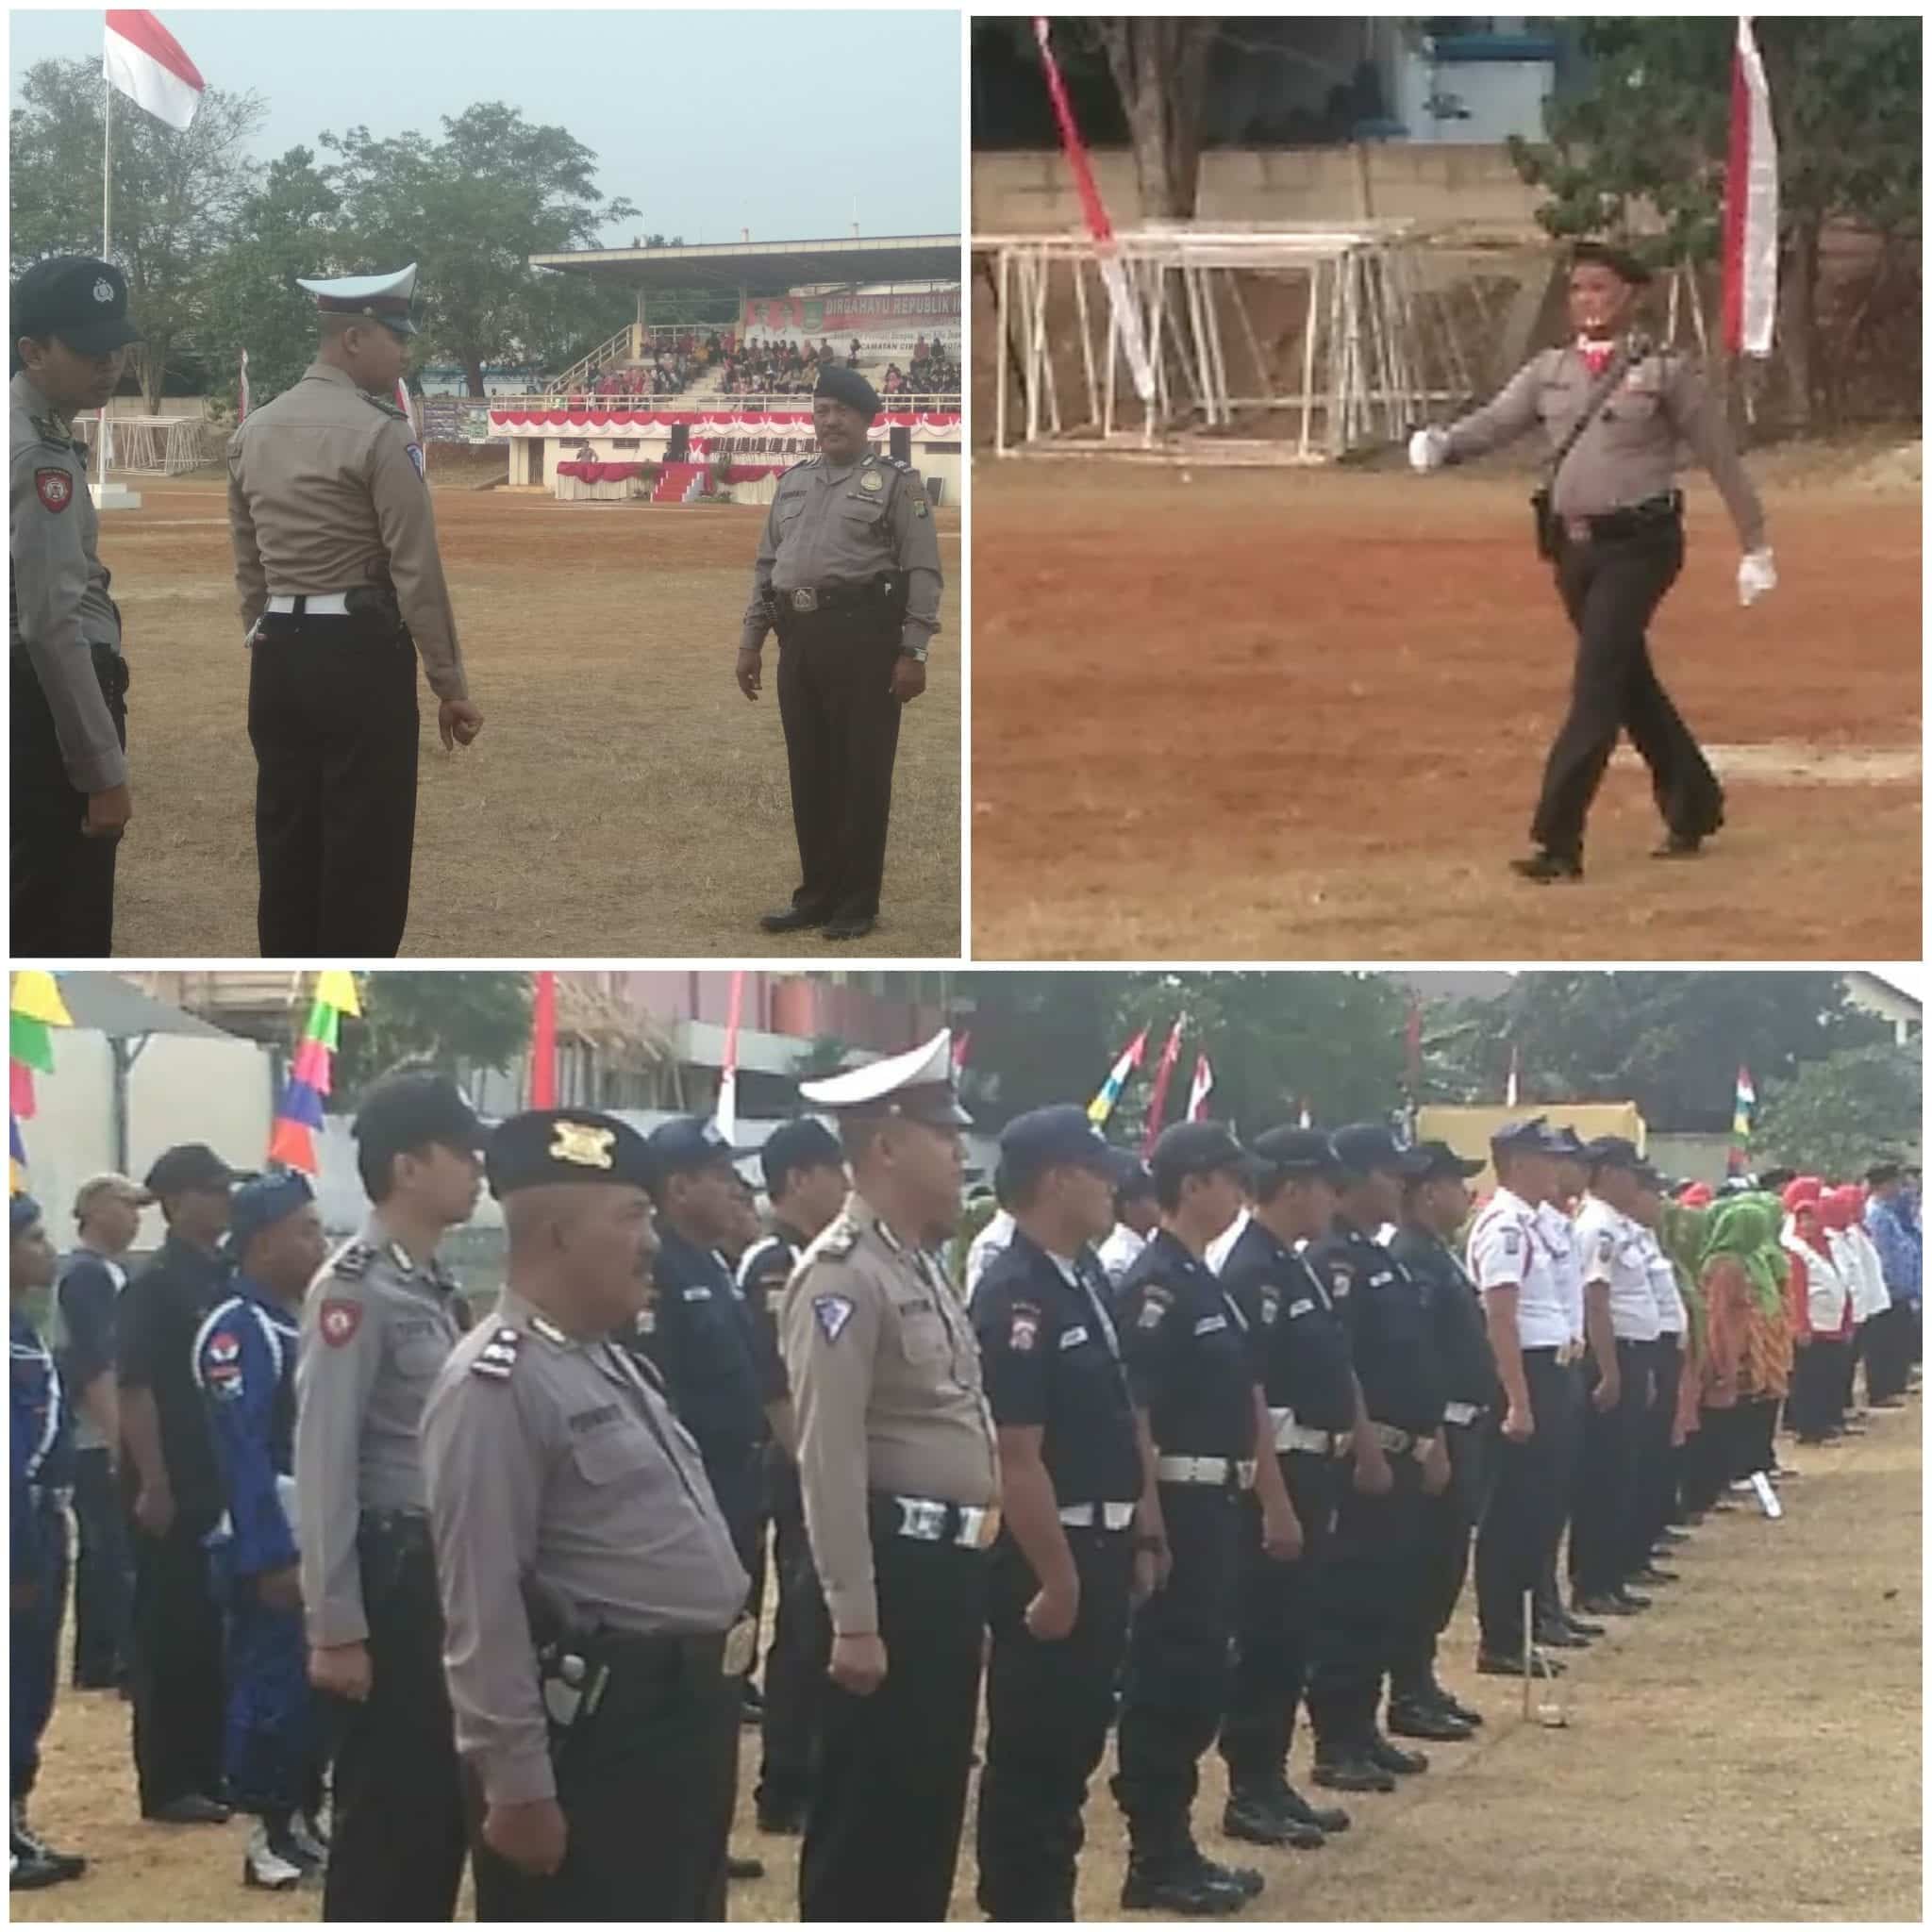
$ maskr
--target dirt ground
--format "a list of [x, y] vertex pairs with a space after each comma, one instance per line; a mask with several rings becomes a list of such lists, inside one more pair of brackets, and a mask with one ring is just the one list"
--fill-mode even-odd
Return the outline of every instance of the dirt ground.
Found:
[[1625, 750], [1608, 774], [1590, 823], [1585, 883], [1541, 889], [1516, 879], [1505, 860], [1524, 850], [1542, 758], [1567, 704], [1573, 637], [1530, 541], [1525, 479], [1515, 475], [1210, 469], [981, 456], [974, 478], [973, 945], [978, 958], [1916, 958], [1920, 945], [1921, 509], [1917, 484], [1874, 489], [1868, 474], [1756, 460], [1782, 583], [1748, 612], [1735, 599], [1737, 545], [1719, 500], [1700, 476], [1689, 487], [1689, 560], [1651, 635], [1660, 675], [1728, 783], [1728, 825], [1697, 864], [1650, 863], [1658, 828], [1644, 773]]
[[[544, 496], [437, 489], [442, 551], [484, 735], [468, 752], [443, 754], [426, 688], [412, 906], [404, 951], [409, 957], [956, 956], [959, 949], [959, 521], [957, 509], [937, 512], [947, 585], [928, 691], [910, 708], [900, 741], [882, 920], [870, 940], [835, 948], [814, 935], [774, 940], [757, 929], [758, 912], [787, 901], [797, 875], [771, 648], [760, 703], [747, 706], [731, 675], [762, 508], [558, 504]], [[142, 509], [104, 519], [102, 547], [123, 611], [132, 675], [130, 737], [136, 815], [121, 856], [115, 944], [124, 957], [255, 953], [254, 762], [245, 729], [246, 678], [220, 482], [144, 478]]]
[[[1393, 1794], [1351, 1800], [1355, 1828], [1314, 1854], [1229, 1846], [1216, 1829], [1224, 1787], [1211, 1753], [1196, 1814], [1206, 1849], [1262, 1868], [1268, 1888], [1242, 1916], [1252, 1921], [1916, 1921], [1921, 1913], [1922, 1410], [1917, 1404], [1872, 1418], [1870, 1435], [1844, 1447], [1779, 1450], [1800, 1478], [1784, 1487], [1785, 1520], [1766, 1523], [1752, 1505], [1714, 1514], [1673, 1559], [1682, 1575], [1647, 1616], [1616, 1625], [1564, 1677], [1571, 1727], [1557, 1731], [1522, 1720], [1520, 1688], [1474, 1674], [1468, 1608], [1443, 1644], [1442, 1677], [1488, 1718], [1476, 1743], [1432, 1747], [1432, 1769]], [[94, 1860], [83, 1880], [12, 1900], [14, 1919], [310, 1922], [320, 1916], [316, 1897], [243, 1891], [238, 1876], [246, 1826], [163, 1828], [135, 1823], [125, 1706], [108, 1693], [61, 1693], [32, 1815], [52, 1840]], [[731, 1917], [747, 1922], [795, 1918], [797, 1840], [758, 1838], [748, 1809], [758, 1751], [746, 1732], [736, 1845], [766, 1859], [766, 1878], [732, 1888]], [[1103, 1768], [1091, 1799], [1078, 1905], [1083, 1919], [1117, 1921], [1124, 1842]], [[951, 1916], [974, 1918], [971, 1818]], [[1291, 1773], [1307, 1787], [1305, 1737]]]

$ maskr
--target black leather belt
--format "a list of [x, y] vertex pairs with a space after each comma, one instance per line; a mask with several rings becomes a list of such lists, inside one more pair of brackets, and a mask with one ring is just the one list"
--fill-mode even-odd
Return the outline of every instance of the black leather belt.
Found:
[[1683, 501], [1681, 492], [1674, 490], [1613, 511], [1583, 516], [1563, 516], [1561, 521], [1567, 540], [1574, 542], [1617, 541], [1641, 535], [1681, 519]]

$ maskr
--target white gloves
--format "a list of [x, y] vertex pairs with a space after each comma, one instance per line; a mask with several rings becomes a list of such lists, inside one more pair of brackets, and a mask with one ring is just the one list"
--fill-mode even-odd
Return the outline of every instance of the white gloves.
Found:
[[1738, 573], [1738, 591], [1740, 606], [1748, 607], [1759, 596], [1775, 589], [1778, 581], [1772, 550], [1763, 549], [1745, 554], [1741, 558]]
[[1419, 473], [1425, 473], [1442, 466], [1447, 458], [1449, 440], [1445, 431], [1431, 427], [1415, 430], [1408, 442], [1408, 458], [1413, 470]]

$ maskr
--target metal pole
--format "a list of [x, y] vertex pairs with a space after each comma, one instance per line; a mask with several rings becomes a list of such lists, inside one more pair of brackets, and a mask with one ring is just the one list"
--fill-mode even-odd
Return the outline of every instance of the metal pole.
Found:
[[1010, 326], [1010, 276], [1011, 250], [1002, 246], [998, 260], [998, 278], [995, 415], [995, 434], [996, 453], [1003, 456], [1007, 453], [1008, 365], [1009, 361], [1008, 331]]
[[[112, 160], [111, 142], [113, 85], [109, 82], [105, 85], [102, 259], [111, 261]], [[108, 410], [112, 398], [99, 411], [97, 441], [98, 451], [99, 486], [105, 493], [108, 475]]]

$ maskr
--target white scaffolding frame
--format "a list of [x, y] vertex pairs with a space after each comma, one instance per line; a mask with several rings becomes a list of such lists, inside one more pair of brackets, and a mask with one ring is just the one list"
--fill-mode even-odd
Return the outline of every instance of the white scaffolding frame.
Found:
[[[995, 439], [997, 455], [1139, 455], [1196, 462], [1326, 463], [1365, 445], [1391, 442], [1429, 417], [1431, 406], [1468, 399], [1474, 368], [1443, 290], [1431, 286], [1411, 224], [1356, 225], [1153, 224], [1117, 237], [1113, 248], [1139, 306], [1157, 381], [1153, 406], [1145, 408], [1125, 376], [1095, 242], [1082, 235], [981, 238], [974, 247], [993, 253], [999, 314]], [[1243, 293], [1259, 276], [1300, 286], [1304, 321], [1294, 384], [1284, 391], [1272, 376]], [[1287, 435], [1240, 436], [1237, 426], [1257, 416], [1288, 415]], [[1052, 328], [1068, 308], [1076, 322], [1077, 357]]]

